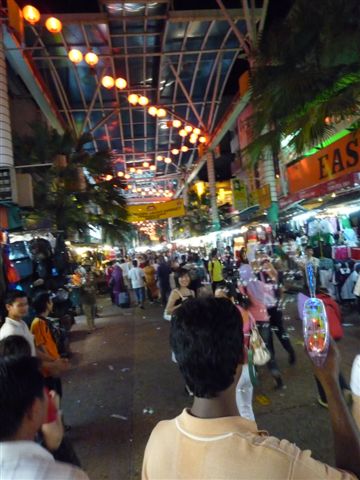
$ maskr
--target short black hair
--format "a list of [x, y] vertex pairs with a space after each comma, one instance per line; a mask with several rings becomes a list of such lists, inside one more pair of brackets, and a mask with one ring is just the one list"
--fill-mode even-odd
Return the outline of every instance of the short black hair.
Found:
[[313, 251], [313, 247], [310, 245], [306, 245], [305, 248], [305, 250], [309, 250], [312, 249]]
[[137, 267], [138, 265], [138, 261], [137, 260], [133, 260], [132, 263], [134, 267]]
[[27, 297], [26, 293], [24, 291], [18, 290], [12, 290], [7, 293], [5, 300], [5, 304], [7, 305], [11, 305], [18, 299]]
[[16, 434], [19, 429], [27, 411], [32, 405], [36, 398], [42, 399], [44, 395], [44, 380], [39, 369], [39, 362], [35, 357], [15, 356], [7, 356], [0, 359], [0, 441], [5, 441], [10, 439]]
[[33, 307], [37, 315], [44, 313], [47, 307], [47, 305], [51, 299], [50, 294], [47, 292], [39, 292], [35, 297], [32, 303], [32, 307]]
[[243, 324], [240, 312], [234, 304], [225, 298], [202, 297], [204, 298], [190, 299], [185, 302], [174, 312], [171, 323], [170, 338], [171, 347], [174, 352], [178, 365], [188, 387], [197, 397], [208, 398], [216, 397], [218, 393], [227, 389], [233, 382], [238, 364], [243, 362]]
[[17, 335], [11, 335], [0, 340], [0, 357], [3, 357], [11, 355], [16, 356], [21, 356], [21, 355], [31, 357], [31, 347], [29, 343], [23, 336]]

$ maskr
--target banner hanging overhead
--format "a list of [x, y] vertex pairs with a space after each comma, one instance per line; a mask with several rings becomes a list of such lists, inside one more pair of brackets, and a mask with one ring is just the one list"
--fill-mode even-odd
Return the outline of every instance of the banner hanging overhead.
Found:
[[175, 217], [185, 216], [185, 211], [183, 199], [174, 200], [158, 203], [145, 204], [137, 205], [131, 205], [127, 207], [128, 213], [129, 214], [128, 221], [131, 222], [137, 222], [151, 220], [160, 220]]

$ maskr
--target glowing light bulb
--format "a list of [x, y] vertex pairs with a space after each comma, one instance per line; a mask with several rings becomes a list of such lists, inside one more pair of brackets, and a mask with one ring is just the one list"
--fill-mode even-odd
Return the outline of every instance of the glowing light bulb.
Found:
[[54, 17], [50, 17], [46, 20], [45, 25], [46, 27], [49, 32], [54, 34], [57, 33], [61, 32], [62, 28], [62, 24], [61, 21]]
[[128, 97], [128, 100], [130, 104], [135, 105], [137, 104], [139, 99], [138, 95], [134, 94], [130, 94]]
[[101, 81], [103, 87], [108, 88], [106, 89], [110, 89], [115, 86], [115, 81], [113, 77], [109, 76], [104, 76]]
[[174, 119], [172, 123], [173, 127], [178, 128], [182, 127], [180, 126], [182, 125], [180, 120], [176, 119]]
[[151, 165], [150, 168], [151, 171], [156, 171], [156, 166], [155, 165]]
[[26, 21], [33, 25], [37, 23], [40, 19], [40, 14], [39, 10], [34, 7], [30, 5], [26, 5], [22, 10], [23, 16]]
[[141, 106], [145, 106], [148, 105], [149, 101], [149, 99], [148, 98], [144, 96], [140, 96], [138, 100], [138, 102]]
[[200, 136], [199, 138], [199, 142], [202, 143], [206, 143], [206, 141], [207, 141], [205, 136]]
[[136, 173], [139, 175], [141, 175], [143, 173], [141, 169], [137, 169]]
[[126, 179], [130, 179], [130, 175], [129, 174], [125, 174], [124, 178]]
[[178, 155], [179, 154], [179, 150], [175, 148], [171, 150], [171, 153], [175, 155]]
[[198, 128], [194, 128], [193, 131], [194, 134], [199, 135], [201, 134], [201, 130]]
[[109, 181], [113, 179], [113, 176], [108, 174], [109, 175], [106, 175], [105, 179], [107, 180], [105, 181]]
[[131, 172], [129, 173], [135, 173], [136, 172], [136, 168], [134, 167], [130, 167], [129, 171]]
[[124, 78], [118, 77], [115, 81], [115, 85], [118, 89], [122, 90], [126, 88], [127, 86], [127, 82]]
[[184, 127], [187, 132], [189, 133], [193, 131], [193, 127], [189, 125], [187, 125]]
[[165, 109], [161, 108], [160, 107], [157, 111], [157, 115], [159, 118], [163, 118], [165, 117], [167, 113]]
[[189, 142], [193, 144], [195, 144], [197, 141], [198, 137], [195, 135], [191, 135], [189, 139]]
[[179, 129], [179, 135], [182, 137], [186, 137], [188, 133], [185, 129], [181, 129], [180, 131]]
[[118, 175], [117, 173], [118, 177], [124, 177], [124, 173], [120, 171], [119, 173], [118, 171]]
[[83, 59], [83, 55], [81, 51], [77, 49], [71, 49], [68, 53], [68, 57], [70, 60], [72, 62], [76, 64], [80, 63]]
[[157, 155], [156, 160], [159, 161], [163, 161], [164, 157], [160, 155]]
[[150, 106], [148, 109], [148, 113], [152, 116], [156, 116], [157, 114], [157, 108], [154, 106]]
[[144, 160], [143, 165], [144, 168], [148, 168], [149, 166], [149, 162], [145, 161]]
[[88, 65], [92, 67], [96, 65], [98, 63], [99, 59], [97, 55], [93, 52], [88, 52], [87, 54], [86, 52], [85, 58], [84, 56], [85, 61]]
[[189, 147], [185, 145], [184, 144], [181, 148], [182, 153], [183, 152], [187, 152], [189, 149]]
[[170, 157], [165, 157], [164, 161], [166, 164], [170, 164], [172, 161]]

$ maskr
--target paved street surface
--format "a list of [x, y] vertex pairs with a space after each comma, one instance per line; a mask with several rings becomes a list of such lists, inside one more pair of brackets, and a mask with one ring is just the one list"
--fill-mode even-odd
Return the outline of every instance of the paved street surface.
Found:
[[[145, 310], [133, 308], [125, 310], [112, 306], [107, 298], [98, 299], [102, 307], [101, 318], [97, 319], [97, 331], [87, 335], [83, 316], [79, 317], [72, 331], [73, 367], [64, 380], [64, 395], [63, 406], [66, 422], [72, 426], [69, 435], [85, 469], [92, 480], [110, 479], [115, 480], [139, 479], [144, 448], [151, 430], [159, 420], [174, 417], [186, 406], [191, 405], [191, 400], [185, 394], [184, 385], [175, 364], [171, 362], [168, 342], [169, 324], [162, 319], [162, 309], [157, 305], [147, 305]], [[332, 445], [327, 410], [317, 404], [315, 383], [301, 341], [301, 325], [297, 319], [294, 295], [289, 295], [286, 300], [284, 316], [297, 354], [296, 366], [289, 366], [286, 353], [276, 339], [275, 344], [278, 360], [286, 385], [285, 389], [275, 392], [271, 377], [266, 368], [262, 368], [260, 375], [260, 386], [255, 389], [254, 409], [259, 429], [266, 430], [279, 437], [284, 437], [295, 442], [299, 447], [311, 449], [315, 457], [332, 464]], [[346, 305], [343, 309], [345, 322], [354, 324], [345, 328], [345, 336], [339, 345], [343, 360], [342, 369], [348, 380], [353, 357], [360, 351], [360, 318], [353, 307]]]

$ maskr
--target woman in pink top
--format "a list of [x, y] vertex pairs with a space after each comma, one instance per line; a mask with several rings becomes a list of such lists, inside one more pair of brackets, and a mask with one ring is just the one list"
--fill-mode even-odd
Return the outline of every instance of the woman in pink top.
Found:
[[267, 347], [271, 354], [271, 358], [267, 365], [275, 382], [275, 388], [283, 388], [283, 383], [280, 371], [276, 362], [272, 338], [272, 332], [270, 328], [270, 320], [268, 312], [268, 308], [276, 304], [276, 300], [272, 292], [271, 286], [270, 286], [259, 280], [257, 278], [249, 264], [243, 264], [239, 270], [240, 278], [239, 291], [249, 297], [250, 304], [249, 311], [255, 320], [260, 333]]
[[247, 353], [249, 346], [251, 315], [244, 305], [242, 306], [236, 303], [237, 292], [233, 286], [228, 284], [217, 288], [215, 291], [215, 297], [222, 298], [226, 298], [235, 303], [241, 315], [243, 323], [244, 343], [244, 361], [240, 378], [236, 388], [236, 401], [238, 410], [241, 417], [255, 421], [252, 405], [253, 391], [253, 386], [250, 377], [247, 357]]

